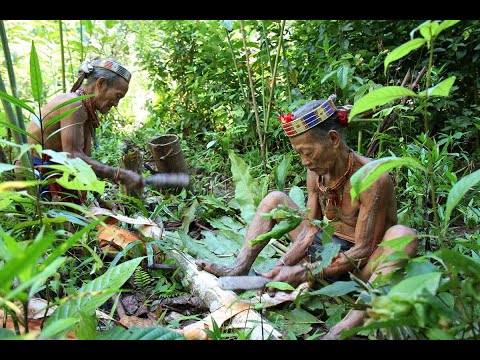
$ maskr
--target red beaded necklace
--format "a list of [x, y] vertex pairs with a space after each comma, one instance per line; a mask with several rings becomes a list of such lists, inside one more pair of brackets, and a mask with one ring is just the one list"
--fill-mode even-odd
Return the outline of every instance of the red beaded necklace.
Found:
[[323, 199], [326, 199], [323, 209], [325, 216], [330, 220], [334, 220], [334, 217], [330, 218], [329, 213], [335, 216], [338, 212], [338, 208], [342, 206], [343, 190], [339, 195], [337, 191], [340, 187], [342, 187], [352, 174], [353, 166], [353, 149], [348, 149], [349, 156], [347, 169], [343, 175], [334, 185], [330, 187], [326, 187], [323, 183], [323, 177], [318, 176], [317, 182], [318, 188], [321, 194]]

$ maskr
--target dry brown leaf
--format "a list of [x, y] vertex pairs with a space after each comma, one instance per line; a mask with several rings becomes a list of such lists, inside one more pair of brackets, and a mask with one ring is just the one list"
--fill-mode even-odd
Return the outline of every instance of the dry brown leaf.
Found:
[[106, 227], [99, 225], [96, 227], [99, 231], [97, 235], [99, 242], [100, 248], [104, 251], [113, 252], [117, 252], [122, 250], [129, 244], [138, 240], [142, 243], [143, 247], [143, 251], [146, 252], [145, 245], [145, 241], [136, 235], [129, 231], [119, 227], [115, 225], [109, 225]]

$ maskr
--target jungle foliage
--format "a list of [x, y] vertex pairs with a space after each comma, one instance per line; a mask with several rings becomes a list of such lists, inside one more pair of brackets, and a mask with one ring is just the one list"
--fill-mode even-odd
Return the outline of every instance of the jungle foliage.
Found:
[[[480, 327], [480, 241], [479, 146], [480, 138], [479, 21], [387, 20], [233, 20], [130, 20], [32, 21], [2, 20], [3, 59], [0, 69], [0, 146], [0, 310], [14, 318], [16, 333], [0, 328], [0, 338], [56, 338], [71, 332], [83, 339], [128, 337], [119, 327], [109, 328], [95, 316], [95, 309], [115, 309], [110, 297], [125, 288], [142, 289], [149, 302], [156, 296], [168, 296], [185, 291], [176, 271], [150, 269], [155, 245], [168, 256], [168, 245], [195, 256], [226, 263], [239, 249], [256, 206], [270, 190], [287, 191], [300, 207], [305, 207], [305, 171], [279, 125], [278, 116], [292, 111], [303, 103], [337, 94], [337, 105], [352, 104], [347, 141], [356, 152], [376, 159], [352, 178], [354, 197], [385, 171], [390, 171], [397, 189], [399, 222], [415, 229], [421, 239], [417, 258], [405, 259], [405, 267], [371, 285], [353, 280], [323, 285], [320, 289], [303, 293], [293, 303], [261, 312], [285, 333], [286, 339], [313, 339], [323, 334], [355, 306], [366, 310], [370, 316], [364, 325], [343, 334], [392, 339], [479, 339]], [[82, 161], [74, 162], [61, 153], [51, 153], [74, 188], [88, 190], [91, 203], [100, 197], [121, 205], [120, 211], [129, 217], [140, 216], [162, 222], [166, 231], [164, 243], [150, 237], [150, 252], [135, 251], [135, 243], [113, 256], [102, 251], [96, 240], [97, 225], [105, 219], [94, 216], [87, 207], [43, 201], [39, 194], [34, 169], [28, 158], [25, 125], [30, 119], [41, 119], [40, 107], [75, 81], [79, 64], [89, 56], [115, 57], [134, 73], [130, 90], [116, 111], [102, 117], [93, 158], [115, 167], [130, 143], [136, 145], [149, 159], [148, 143], [159, 134], [178, 134], [193, 181], [192, 189], [179, 192], [145, 190], [142, 201], [122, 193], [115, 184], [96, 179]], [[37, 335], [18, 335], [28, 315], [28, 300], [35, 297], [45, 299], [54, 310]], [[283, 233], [278, 232], [253, 266], [260, 271], [268, 269], [289, 245]], [[183, 338], [168, 329], [176, 325], [159, 318], [160, 329], [135, 329], [132, 339], [147, 335], [160, 339]], [[208, 334], [213, 338], [249, 338], [244, 332], [224, 333], [218, 328]], [[400, 237], [388, 245], [399, 251], [412, 239]], [[79, 226], [73, 234], [63, 228], [64, 221]], [[285, 211], [284, 218], [298, 221], [297, 214]], [[24, 181], [14, 178], [12, 170], [22, 173]], [[355, 305], [353, 297], [360, 295], [363, 302]], [[11, 165], [18, 155], [22, 165]]]

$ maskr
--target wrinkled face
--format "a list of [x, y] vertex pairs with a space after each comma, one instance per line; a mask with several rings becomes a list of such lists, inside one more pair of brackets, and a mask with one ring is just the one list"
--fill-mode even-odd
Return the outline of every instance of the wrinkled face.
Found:
[[125, 96], [128, 90], [129, 86], [128, 82], [124, 79], [120, 77], [116, 78], [111, 86], [108, 86], [106, 79], [102, 78], [97, 80], [96, 89], [96, 95], [94, 98], [95, 108], [103, 114], [104, 114], [110, 111], [112, 107], [116, 107], [121, 99]]
[[333, 167], [337, 153], [332, 145], [332, 139], [327, 135], [321, 142], [311, 130], [306, 132], [290, 138], [290, 142], [295, 150], [299, 155], [303, 166], [316, 173], [321, 176], [326, 175]]

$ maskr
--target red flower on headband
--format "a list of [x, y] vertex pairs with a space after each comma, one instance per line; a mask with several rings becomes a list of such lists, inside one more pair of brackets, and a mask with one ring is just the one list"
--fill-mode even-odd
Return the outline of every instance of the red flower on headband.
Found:
[[343, 128], [348, 126], [349, 125], [348, 120], [348, 115], [346, 111], [337, 111], [337, 116], [340, 123]]
[[282, 123], [288, 123], [292, 121], [294, 116], [294, 115], [295, 114], [291, 113], [287, 115], [280, 115], [279, 118]]

